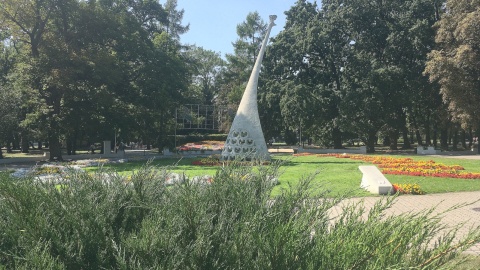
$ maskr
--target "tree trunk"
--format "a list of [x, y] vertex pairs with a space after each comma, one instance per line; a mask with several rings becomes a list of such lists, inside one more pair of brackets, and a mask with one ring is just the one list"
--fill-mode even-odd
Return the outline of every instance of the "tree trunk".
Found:
[[9, 133], [8, 136], [6, 145], [7, 153], [13, 153], [13, 151], [11, 145], [14, 139], [13, 133]]
[[76, 129], [73, 133], [73, 134], [68, 135], [67, 138], [66, 144], [67, 148], [67, 155], [76, 155], [76, 149], [77, 133], [78, 133]]
[[50, 161], [63, 161], [61, 149], [60, 136], [60, 124], [57, 119], [60, 114], [61, 110], [62, 90], [55, 88], [49, 88], [49, 92], [52, 94], [46, 100], [46, 104], [52, 107], [52, 109], [49, 113], [49, 119], [50, 117], [49, 124], [50, 128], [48, 132], [48, 136], [50, 157]]
[[146, 145], [146, 149], [149, 150], [151, 150], [151, 145], [149, 141], [150, 140], [145, 140]]
[[49, 143], [50, 162], [51, 161], [63, 161], [61, 150], [61, 145], [57, 134], [51, 134], [48, 139]]
[[367, 139], [366, 148], [367, 146], [367, 153], [375, 153], [375, 145], [377, 137], [376, 136], [376, 132], [369, 132]]
[[158, 136], [157, 138], [157, 142], [156, 143], [158, 148], [158, 152], [161, 153], [162, 153], [163, 149], [165, 146], [164, 139], [163, 141], [162, 136]]
[[383, 146], [389, 146], [391, 142], [390, 139], [391, 138], [387, 135], [384, 136], [382, 142], [383, 140]]
[[437, 147], [438, 133], [438, 128], [436, 124], [434, 124], [433, 134], [433, 138], [432, 139], [433, 143], [432, 143], [435, 148]]
[[466, 133], [464, 129], [462, 129], [460, 135], [460, 141], [462, 145], [463, 149], [467, 149], [466, 138]]
[[18, 141], [19, 137], [18, 139], [18, 134], [14, 134], [13, 137], [12, 144], [13, 150], [19, 150], [20, 148], [19, 139]]
[[393, 130], [389, 132], [388, 137], [390, 142], [389, 145], [389, 149], [392, 150], [398, 150], [398, 130]]
[[448, 150], [448, 129], [444, 128], [443, 127], [440, 131], [440, 145], [442, 150]]
[[162, 111], [160, 115], [160, 128], [159, 133], [157, 137], [157, 142], [158, 152], [161, 153], [162, 153], [165, 146], [165, 137], [164, 139], [165, 133], [165, 129], [164, 116], [164, 112]]
[[43, 142], [42, 141], [38, 141], [38, 149], [40, 150], [44, 149], [42, 147]]
[[73, 151], [72, 150], [72, 140], [71, 136], [67, 136], [66, 142], [67, 150], [67, 155], [72, 155]]
[[458, 150], [458, 146], [457, 148], [459, 141], [458, 131], [455, 127], [455, 129], [453, 129], [453, 136], [452, 141], [453, 141], [452, 145], [452, 149], [453, 151], [457, 151]]
[[447, 144], [450, 145], [452, 145], [452, 140], [454, 136], [454, 132], [456, 132], [456, 130], [454, 126], [453, 128], [449, 129], [448, 136]]
[[469, 142], [468, 145], [468, 146], [469, 151], [472, 147], [473, 141], [473, 133], [471, 128], [469, 128], [468, 137]]
[[24, 153], [29, 153], [29, 146], [30, 146], [26, 135], [24, 134], [22, 134], [21, 139], [21, 152]]
[[417, 144], [421, 146], [422, 145], [423, 145], [422, 139], [417, 122], [416, 121], [415, 117], [412, 117], [413, 126], [415, 131], [415, 135], [417, 142]]
[[334, 146], [334, 149], [343, 149], [342, 140], [342, 133], [340, 129], [336, 127], [335, 126], [332, 130], [332, 134]]
[[3, 153], [1, 145], [0, 146], [0, 159], [3, 159]]
[[13, 151], [11, 147], [10, 143], [9, 141], [6, 145], [7, 151], [7, 153], [13, 153]]
[[480, 138], [479, 134], [480, 135], [478, 131], [476, 132], [477, 134], [476, 133], [477, 137], [477, 141], [476, 139], [477, 143], [477, 154], [480, 154], [480, 143], [479, 138], [480, 140], [479, 136]]
[[425, 124], [425, 144], [426, 146], [430, 146], [431, 144], [431, 140], [430, 131], [429, 124]]
[[402, 128], [402, 137], [404, 142], [402, 148], [403, 149], [411, 149], [412, 147], [410, 142], [409, 133], [407, 127], [404, 125]]

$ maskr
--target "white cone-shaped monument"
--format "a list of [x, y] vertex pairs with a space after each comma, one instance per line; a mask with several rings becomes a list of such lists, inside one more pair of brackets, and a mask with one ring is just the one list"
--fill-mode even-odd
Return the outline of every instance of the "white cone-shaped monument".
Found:
[[222, 154], [222, 160], [229, 160], [239, 159], [246, 160], [270, 160], [270, 157], [262, 130], [258, 112], [257, 97], [257, 88], [259, 75], [263, 58], [271, 29], [275, 25], [274, 20], [278, 17], [275, 15], [270, 15], [270, 22], [258, 56], [251, 74], [229, 133]]

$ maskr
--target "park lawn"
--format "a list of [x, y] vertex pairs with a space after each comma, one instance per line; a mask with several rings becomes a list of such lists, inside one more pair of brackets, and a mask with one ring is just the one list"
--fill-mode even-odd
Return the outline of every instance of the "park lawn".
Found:
[[[370, 196], [371, 194], [359, 188], [362, 175], [358, 168], [359, 165], [371, 164], [366, 162], [346, 158], [324, 157], [319, 157], [315, 155], [294, 157], [290, 155], [278, 155], [273, 157], [273, 162], [280, 162], [280, 173], [279, 180], [280, 184], [273, 190], [273, 196], [280, 194], [282, 189], [288, 189], [298, 184], [301, 179], [307, 177], [313, 177], [313, 185], [312, 196], [329, 191], [331, 196], [348, 194], [352, 196]], [[407, 183], [416, 183], [420, 185], [421, 189], [427, 193], [437, 193], [471, 191], [476, 191], [480, 190], [480, 180], [431, 177], [405, 176], [400, 175], [385, 175], [388, 180], [392, 183], [406, 184]], [[192, 177], [198, 175], [214, 175], [220, 167], [198, 166], [191, 165], [192, 161], [197, 160], [190, 158], [179, 159], [168, 159], [158, 159], [151, 162], [152, 166], [168, 167], [167, 169]], [[464, 167], [466, 172], [480, 172], [480, 160], [455, 159], [435, 157], [396, 155], [387, 155], [391, 157], [403, 158], [407, 157], [417, 160], [433, 160], [437, 163], [442, 163], [446, 165], [460, 165]], [[121, 175], [128, 175], [145, 165], [145, 161], [133, 161], [133, 162], [114, 164], [107, 164], [103, 167], [113, 169]], [[97, 170], [98, 168], [89, 167], [88, 170]]]
[[359, 188], [362, 175], [357, 166], [367, 163], [358, 160], [342, 159], [331, 157], [319, 157], [313, 156], [302, 156], [296, 157], [288, 156], [279, 156], [275, 158], [284, 162], [280, 168], [280, 175], [279, 180], [280, 184], [273, 191], [272, 195], [276, 195], [280, 193], [282, 189], [287, 189], [296, 185], [300, 182], [302, 178], [313, 177], [312, 186], [313, 186], [312, 195], [317, 195], [328, 191], [332, 196], [348, 194], [352, 196], [369, 196], [371, 194]]
[[18, 150], [13, 151], [12, 153], [7, 153], [4, 149], [3, 154], [4, 158], [15, 158], [34, 157], [42, 157], [44, 152], [42, 151], [44, 150], [30, 150], [29, 153], [23, 153]]

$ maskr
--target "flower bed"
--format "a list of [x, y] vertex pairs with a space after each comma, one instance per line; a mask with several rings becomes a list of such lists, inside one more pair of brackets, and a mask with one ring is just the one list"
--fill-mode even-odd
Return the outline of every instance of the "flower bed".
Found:
[[212, 141], [201, 141], [203, 142], [192, 143], [188, 143], [178, 147], [178, 151], [200, 151], [204, 150], [217, 151], [222, 150], [224, 146], [224, 142]]
[[410, 158], [400, 158], [376, 156], [339, 154], [322, 154], [316, 156], [323, 157], [321, 156], [328, 157], [347, 158], [369, 162], [377, 165], [381, 170], [383, 174], [416, 176], [439, 177], [470, 179], [480, 179], [480, 173], [464, 172], [464, 168], [459, 165], [451, 165], [451, 166], [435, 162], [431, 160], [429, 161], [416, 161]]
[[422, 195], [426, 193], [421, 189], [419, 185], [415, 183], [416, 184], [400, 184], [394, 183], [392, 185], [395, 193], [403, 194]]
[[207, 157], [209, 158], [203, 158], [199, 160], [192, 161], [192, 165], [201, 166], [218, 166], [222, 165], [219, 159], [215, 158]]

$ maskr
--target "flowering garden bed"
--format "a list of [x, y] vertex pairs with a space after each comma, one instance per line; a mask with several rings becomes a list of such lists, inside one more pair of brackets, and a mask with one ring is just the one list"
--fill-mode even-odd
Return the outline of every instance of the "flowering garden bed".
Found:
[[199, 142], [193, 143], [188, 143], [178, 147], [178, 151], [196, 151], [209, 150], [214, 151], [223, 150], [224, 144], [224, 142], [216, 141], [203, 141]]
[[427, 161], [416, 161], [410, 158], [400, 158], [376, 156], [339, 154], [319, 154], [318, 157], [329, 157], [346, 158], [368, 162], [375, 164], [380, 168], [383, 174], [416, 176], [437, 177], [451, 178], [472, 179], [480, 179], [480, 173], [465, 172], [463, 167], [459, 165], [446, 165], [441, 163], [437, 163], [431, 160]]
[[394, 192], [395, 193], [403, 194], [422, 195], [426, 193], [421, 189], [420, 185], [416, 184], [400, 184], [394, 183], [396, 184], [392, 184]]

